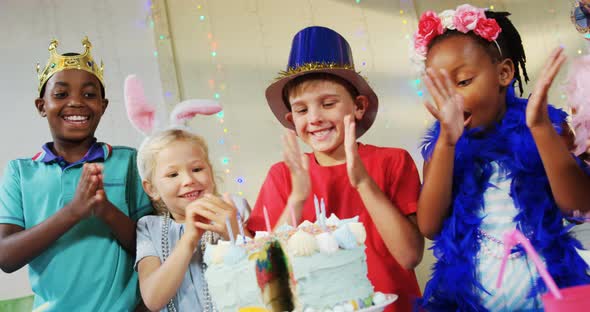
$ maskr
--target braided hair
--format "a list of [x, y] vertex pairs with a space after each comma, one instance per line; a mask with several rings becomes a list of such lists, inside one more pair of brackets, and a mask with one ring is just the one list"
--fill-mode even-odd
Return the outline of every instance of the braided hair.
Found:
[[[515, 77], [518, 82], [520, 94], [523, 94], [523, 77], [526, 84], [529, 80], [525, 65], [526, 61], [526, 56], [520, 35], [508, 17], [511, 14], [507, 12], [500, 12], [486, 11], [486, 17], [495, 19], [502, 30], [496, 41], [500, 47], [505, 58], [510, 58], [514, 64], [515, 72]], [[521, 75], [521, 70], [522, 72], [522, 78]]]
[[501, 12], [485, 11], [486, 18], [494, 18], [502, 30], [496, 40], [501, 50], [501, 53], [494, 42], [490, 42], [485, 39], [480, 37], [472, 32], [465, 34], [456, 30], [448, 30], [443, 34], [434, 38], [429, 44], [428, 50], [437, 43], [444, 39], [452, 36], [465, 35], [472, 37], [477, 42], [484, 47], [486, 51], [494, 62], [501, 61], [505, 59], [509, 59], [514, 63], [515, 79], [514, 84], [518, 83], [521, 96], [523, 92], [523, 79], [526, 84], [529, 80], [526, 68], [526, 56], [520, 35], [512, 23], [508, 18], [510, 12]]

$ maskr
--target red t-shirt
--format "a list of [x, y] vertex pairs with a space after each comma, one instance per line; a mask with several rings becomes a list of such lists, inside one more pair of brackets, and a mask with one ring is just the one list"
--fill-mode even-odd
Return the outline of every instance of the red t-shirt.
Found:
[[[303, 208], [301, 221], [308, 220], [312, 222], [316, 221], [313, 199], [314, 194], [320, 198], [324, 198], [327, 216], [333, 213], [341, 219], [357, 216], [364, 225], [367, 233], [366, 246], [368, 277], [376, 291], [399, 294], [399, 300], [385, 311], [411, 311], [414, 299], [421, 295], [414, 271], [402, 268], [388, 250], [358, 193], [350, 184], [345, 164], [326, 167], [318, 165], [313, 154], [307, 154], [310, 159], [309, 163], [312, 191]], [[397, 209], [406, 216], [416, 213], [420, 184], [419, 175], [414, 162], [408, 152], [402, 149], [378, 147], [370, 145], [359, 144], [358, 149], [361, 159], [369, 174]], [[267, 207], [271, 224], [274, 227], [284, 209], [291, 190], [291, 179], [289, 169], [283, 161], [272, 166], [262, 187], [247, 226], [250, 231], [264, 231], [266, 227], [264, 219], [263, 206]]]

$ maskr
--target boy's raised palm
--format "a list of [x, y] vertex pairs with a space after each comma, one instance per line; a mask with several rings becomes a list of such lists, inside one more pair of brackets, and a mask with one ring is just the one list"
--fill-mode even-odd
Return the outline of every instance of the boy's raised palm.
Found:
[[548, 104], [547, 95], [553, 81], [566, 59], [563, 49], [564, 48], [558, 47], [550, 55], [540, 75], [528, 102], [526, 110], [526, 123], [529, 128], [533, 128], [541, 126], [552, 126], [548, 112]]
[[429, 68], [424, 78], [426, 86], [436, 105], [435, 107], [430, 101], [425, 101], [424, 105], [427, 109], [439, 122], [441, 127], [441, 131], [439, 141], [450, 146], [454, 146], [464, 131], [464, 105], [462, 96], [457, 93], [454, 89], [454, 85], [446, 71], [442, 70], [438, 72]]
[[286, 164], [290, 171], [291, 177], [292, 190], [290, 196], [294, 201], [305, 201], [311, 193], [311, 183], [309, 173], [309, 158], [300, 151], [296, 136], [293, 131], [289, 131], [284, 135], [282, 136], [283, 146], [283, 157]]
[[356, 125], [351, 115], [344, 116], [345, 141], [344, 139], [347, 171], [350, 183], [354, 188], [358, 188], [359, 185], [367, 181], [370, 177], [362, 161], [358, 152], [358, 146], [356, 140]]

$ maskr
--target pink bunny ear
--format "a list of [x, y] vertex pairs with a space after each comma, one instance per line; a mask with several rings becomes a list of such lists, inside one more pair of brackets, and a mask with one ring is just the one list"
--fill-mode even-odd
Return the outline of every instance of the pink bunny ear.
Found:
[[590, 80], [590, 55], [585, 55], [574, 60], [570, 69], [565, 89], [568, 96], [568, 103], [571, 110], [577, 112], [572, 115], [572, 125], [576, 133], [575, 143], [576, 147], [574, 154], [579, 155], [588, 149], [587, 142], [590, 137], [590, 88], [587, 87]]
[[170, 123], [177, 125], [182, 125], [184, 122], [189, 120], [199, 114], [202, 115], [211, 115], [220, 112], [222, 109], [221, 105], [217, 102], [212, 100], [197, 100], [193, 99], [184, 101], [176, 105], [176, 106], [170, 114]]
[[156, 108], [152, 105], [148, 103], [145, 97], [143, 85], [136, 75], [130, 75], [125, 79], [124, 91], [125, 103], [128, 117], [132, 124], [141, 132], [145, 134], [148, 134], [154, 129]]

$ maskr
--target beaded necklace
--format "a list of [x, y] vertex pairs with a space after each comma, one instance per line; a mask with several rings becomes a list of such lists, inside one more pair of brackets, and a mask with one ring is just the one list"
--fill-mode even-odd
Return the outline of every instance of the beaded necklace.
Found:
[[[169, 257], [170, 251], [170, 247], [168, 235], [169, 229], [170, 214], [168, 211], [162, 218], [162, 231], [161, 242], [163, 263]], [[206, 265], [203, 260], [201, 265], [203, 284], [204, 285], [203, 290], [205, 299], [204, 310], [206, 312], [215, 312], [216, 310], [212, 304], [212, 302], [204, 275], [206, 270]], [[212, 243], [218, 239], [214, 233], [208, 231], [203, 234], [200, 244], [202, 255], [204, 255], [207, 242]], [[174, 299], [177, 295], [174, 295], [167, 304], [167, 308], [169, 312], [177, 312], [176, 308], [174, 304]]]

